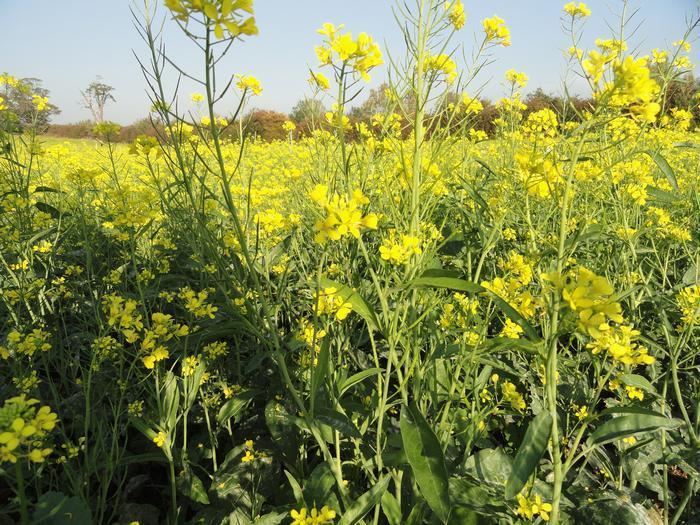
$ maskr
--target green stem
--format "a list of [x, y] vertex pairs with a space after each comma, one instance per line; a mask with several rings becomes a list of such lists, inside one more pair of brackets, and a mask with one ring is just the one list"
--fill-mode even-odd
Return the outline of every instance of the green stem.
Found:
[[28, 506], [25, 492], [24, 479], [22, 469], [22, 465], [20, 461], [15, 462], [15, 470], [17, 481], [17, 494], [20, 506], [20, 523], [23, 525], [29, 525], [28, 510]]

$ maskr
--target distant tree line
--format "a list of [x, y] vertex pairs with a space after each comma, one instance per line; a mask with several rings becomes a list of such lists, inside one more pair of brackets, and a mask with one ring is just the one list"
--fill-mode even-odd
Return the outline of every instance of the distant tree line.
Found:
[[[303, 98], [295, 105], [289, 114], [263, 109], [253, 109], [243, 117], [244, 129], [248, 136], [270, 141], [288, 138], [288, 132], [284, 127], [285, 122], [292, 121], [296, 126], [295, 136], [307, 135], [311, 130], [328, 127], [325, 115], [328, 110], [318, 99]], [[85, 106], [93, 113], [94, 121], [87, 120], [72, 124], [48, 124], [50, 117], [60, 113], [55, 106], [43, 116], [48, 135], [70, 138], [91, 138], [94, 122], [104, 118], [104, 104], [112, 99], [112, 88], [98, 81], [92, 83], [83, 94]], [[580, 119], [580, 115], [594, 107], [595, 101], [591, 98], [572, 96], [568, 97], [546, 93], [543, 89], [539, 88], [523, 97], [523, 103], [527, 106], [524, 115], [547, 108], [555, 112], [562, 122]], [[411, 115], [413, 106], [410, 99], [392, 101], [387, 94], [387, 84], [370, 90], [364, 101], [348, 110], [348, 116], [353, 129], [348, 134], [351, 139], [357, 136], [356, 125], [361, 122], [370, 126], [372, 117], [377, 113], [384, 114], [395, 109], [400, 116], [403, 112]], [[664, 103], [665, 110], [676, 107], [687, 109], [692, 108], [696, 122], [700, 122], [700, 114], [697, 97], [700, 90], [700, 80], [689, 74], [684, 78], [673, 81], [668, 87]], [[472, 117], [470, 127], [491, 134], [495, 127], [494, 123], [499, 114], [496, 104], [485, 98], [479, 98], [484, 109]], [[140, 135], [156, 136], [158, 124], [148, 119], [143, 119], [121, 128], [117, 141], [130, 142]], [[31, 113], [31, 96], [27, 97], [18, 92], [9, 102], [19, 109], [20, 120]], [[428, 118], [434, 125], [449, 125], [449, 121], [432, 118], [444, 105], [459, 102], [458, 93], [448, 93]], [[236, 121], [226, 128], [224, 135], [237, 140], [239, 127]], [[25, 79], [38, 91], [48, 97], [48, 91], [42, 88], [39, 79]]]

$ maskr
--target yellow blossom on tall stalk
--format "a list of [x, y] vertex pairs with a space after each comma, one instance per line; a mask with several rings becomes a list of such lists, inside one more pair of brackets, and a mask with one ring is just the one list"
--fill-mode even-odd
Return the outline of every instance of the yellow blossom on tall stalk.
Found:
[[317, 32], [325, 37], [325, 43], [315, 48], [321, 66], [333, 65], [336, 59], [340, 61], [341, 67], [346, 68], [351, 72], [359, 74], [362, 79], [366, 81], [370, 80], [369, 72], [376, 66], [383, 64], [383, 56], [379, 46], [367, 33], [359, 33], [357, 39], [353, 39], [352, 33], [340, 33], [344, 26], [342, 24], [338, 27], [330, 23], [326, 23]]
[[457, 66], [453, 59], [448, 54], [439, 54], [437, 55], [429, 55], [425, 58], [424, 65], [424, 69], [427, 73], [435, 75], [444, 75], [445, 80], [448, 84], [452, 84], [457, 77]]
[[568, 2], [564, 7], [564, 11], [573, 17], [587, 17], [591, 15], [591, 11], [585, 3], [581, 2], [577, 4], [574, 2]]
[[256, 77], [248, 75], [236, 75], [237, 80], [236, 86], [239, 90], [245, 93], [249, 91], [252, 95], [257, 96], [261, 94], [263, 90], [261, 85], [259, 81]]
[[36, 94], [32, 96], [32, 102], [37, 111], [41, 112], [46, 110], [48, 107], [48, 98]]
[[453, 26], [455, 30], [459, 30], [465, 25], [466, 21], [466, 15], [463, 4], [461, 0], [456, 0], [451, 4], [446, 4], [445, 6], [448, 11], [448, 20]]
[[253, 0], [165, 0], [165, 5], [173, 14], [175, 18], [186, 24], [194, 13], [204, 15], [207, 25], [213, 27], [215, 37], [222, 40], [227, 32], [231, 39], [243, 35], [258, 35], [258, 30], [253, 13]]
[[511, 39], [510, 32], [503, 19], [497, 16], [492, 17], [483, 20], [482, 24], [485, 34], [486, 41], [489, 42], [506, 47], [511, 46]]
[[354, 190], [350, 198], [340, 197], [336, 192], [328, 199], [328, 187], [324, 185], [316, 185], [310, 194], [312, 200], [324, 208], [326, 216], [316, 222], [316, 232], [315, 241], [324, 245], [328, 240], [337, 241], [348, 235], [359, 238], [362, 229], [377, 229], [378, 217], [373, 213], [363, 215], [360, 208], [368, 203], [369, 199], [358, 189]]
[[526, 86], [529, 79], [527, 75], [523, 72], [518, 72], [514, 69], [510, 69], [505, 73], [505, 77], [508, 82], [514, 86], [516, 85], [521, 88]]
[[330, 88], [330, 84], [329, 80], [323, 73], [317, 72], [311, 72], [308, 82], [314, 87], [321, 90], [327, 90]]
[[413, 255], [418, 255], [422, 254], [421, 241], [418, 237], [404, 234], [397, 239], [394, 232], [391, 232], [389, 237], [383, 240], [382, 244], [379, 248], [380, 255], [382, 259], [395, 265], [406, 264]]

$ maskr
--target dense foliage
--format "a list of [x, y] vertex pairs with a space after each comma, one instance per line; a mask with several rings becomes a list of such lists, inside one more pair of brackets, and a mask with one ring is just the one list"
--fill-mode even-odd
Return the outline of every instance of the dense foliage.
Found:
[[[141, 62], [153, 101], [154, 136], [139, 136], [128, 146], [115, 143], [120, 127], [107, 121], [94, 128], [99, 141], [55, 141], [38, 134], [49, 101], [41, 93], [32, 98], [34, 119], [20, 132], [11, 108], [0, 101], [0, 502], [0, 523], [404, 524], [441, 523], [697, 523], [700, 456], [700, 135], [692, 129], [698, 97], [672, 107], [666, 89], [688, 73], [691, 28], [670, 51], [654, 50], [649, 58], [630, 54], [621, 33], [585, 52], [577, 48], [580, 26], [591, 13], [583, 3], [564, 6], [571, 38], [570, 68], [588, 80], [596, 104], [561, 98], [558, 113], [547, 107], [528, 111], [520, 95], [528, 76], [513, 70], [506, 72], [507, 96], [497, 103], [493, 131], [474, 128], [485, 106], [464, 88], [500, 47], [511, 44], [507, 24], [497, 16], [480, 22], [480, 48], [469, 65], [458, 65], [452, 43], [467, 21], [460, 0], [423, 0], [396, 5], [407, 45], [404, 58], [388, 64], [392, 79], [375, 114], [353, 125], [347, 115], [347, 104], [384, 59], [374, 39], [327, 23], [319, 32], [319, 70], [311, 72], [312, 99], [331, 109], [302, 134], [294, 122], [281, 122], [283, 136], [270, 142], [246, 139], [245, 108], [263, 88], [255, 77], [236, 75], [217, 92], [214, 72], [228, 44], [257, 33], [251, 0], [167, 0], [168, 15], [202, 51], [207, 67], [191, 113], [178, 114], [163, 76], [177, 64], [163, 54], [158, 13], [136, 13], [135, 21], [147, 47]], [[26, 89], [18, 79], [3, 75], [0, 90]], [[279, 119], [276, 114], [258, 114], [259, 122]]]

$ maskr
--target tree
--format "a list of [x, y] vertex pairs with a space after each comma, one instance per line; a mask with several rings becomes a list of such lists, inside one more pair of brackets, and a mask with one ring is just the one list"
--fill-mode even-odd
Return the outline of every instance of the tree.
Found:
[[244, 120], [248, 133], [254, 136], [267, 141], [285, 139], [288, 135], [283, 126], [285, 121], [287, 121], [287, 115], [275, 111], [267, 110], [252, 110]]
[[399, 113], [407, 113], [403, 116], [410, 117], [415, 111], [415, 104], [410, 94], [405, 95], [400, 105], [389, 98], [388, 93], [390, 87], [388, 83], [383, 83], [376, 88], [371, 89], [366, 100], [358, 106], [352, 108], [349, 112], [349, 117], [354, 120], [368, 122], [374, 114], [386, 114], [390, 112]]
[[81, 91], [85, 108], [91, 111], [95, 123], [100, 123], [104, 121], [104, 110], [105, 106], [108, 101], [116, 101], [112, 93], [116, 88], [102, 82], [98, 76], [88, 87], [85, 91]]
[[37, 78], [22, 78], [16, 87], [7, 87], [7, 91], [3, 96], [6, 100], [5, 102], [14, 121], [13, 126], [20, 131], [25, 127], [35, 123], [39, 130], [47, 128], [51, 117], [60, 113], [58, 107], [49, 102], [43, 111], [37, 112], [34, 102], [34, 96], [49, 98], [49, 91], [42, 87], [42, 81]]
[[297, 123], [317, 123], [324, 118], [326, 110], [322, 102], [316, 99], [306, 98], [299, 100], [290, 113], [290, 118]]

